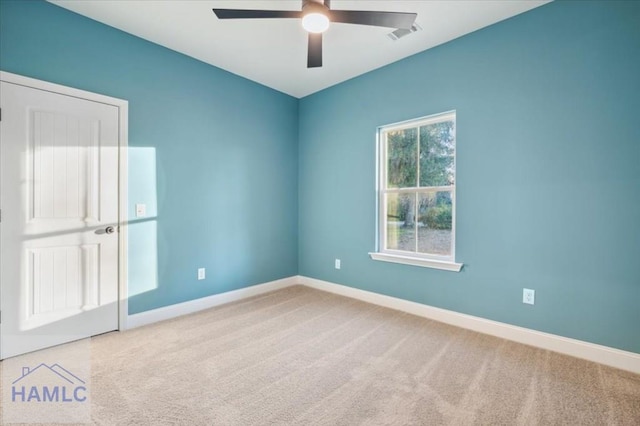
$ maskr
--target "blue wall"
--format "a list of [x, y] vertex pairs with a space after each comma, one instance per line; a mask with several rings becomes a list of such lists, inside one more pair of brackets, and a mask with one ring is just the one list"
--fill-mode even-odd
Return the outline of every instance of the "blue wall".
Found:
[[[283, 94], [47, 3], [38, 1], [0, 1], [0, 69], [19, 74], [124, 99], [129, 101], [130, 186], [129, 203], [130, 230], [129, 283], [130, 291], [129, 312], [134, 313], [297, 274], [297, 100]], [[148, 218], [135, 220], [134, 203], [147, 203]], [[196, 281], [198, 267], [207, 267], [207, 280]]]
[[[640, 353], [640, 275], [637, 264], [640, 254], [640, 124], [640, 2], [555, 2], [300, 100], [299, 183], [299, 266], [300, 274], [469, 314]], [[453, 109], [457, 110], [457, 260], [466, 264], [462, 272], [457, 273], [372, 261], [366, 253], [375, 250], [375, 127]], [[536, 289], [536, 306], [522, 305], [522, 287]], [[334, 270], [333, 258], [342, 259], [342, 270]]]

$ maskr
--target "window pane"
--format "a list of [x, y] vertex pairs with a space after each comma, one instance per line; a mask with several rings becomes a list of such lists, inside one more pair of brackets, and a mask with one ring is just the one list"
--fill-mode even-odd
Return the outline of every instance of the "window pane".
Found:
[[387, 186], [390, 188], [413, 187], [417, 187], [417, 128], [392, 131], [387, 132]]
[[405, 193], [401, 194], [392, 193], [387, 195], [387, 211], [386, 226], [387, 234], [386, 249], [416, 252], [416, 234], [415, 205], [416, 193], [408, 194]]
[[419, 194], [418, 217], [418, 252], [446, 256], [450, 256], [452, 251], [452, 195], [450, 191], [437, 192], [423, 193]]
[[454, 155], [455, 145], [454, 120], [420, 126], [420, 186], [445, 186], [454, 185], [455, 181], [454, 170]]

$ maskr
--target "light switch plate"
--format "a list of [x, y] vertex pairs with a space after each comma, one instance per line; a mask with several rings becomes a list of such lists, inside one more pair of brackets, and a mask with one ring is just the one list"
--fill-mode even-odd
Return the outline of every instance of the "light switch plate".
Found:
[[136, 213], [136, 217], [145, 217], [146, 215], [146, 205], [144, 204], [136, 204], [135, 207]]

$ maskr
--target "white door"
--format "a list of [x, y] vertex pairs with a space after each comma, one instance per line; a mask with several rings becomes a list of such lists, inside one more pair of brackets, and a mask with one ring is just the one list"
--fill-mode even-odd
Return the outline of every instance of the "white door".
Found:
[[6, 82], [0, 82], [0, 210], [0, 292], [1, 327], [0, 359], [118, 329], [118, 107]]

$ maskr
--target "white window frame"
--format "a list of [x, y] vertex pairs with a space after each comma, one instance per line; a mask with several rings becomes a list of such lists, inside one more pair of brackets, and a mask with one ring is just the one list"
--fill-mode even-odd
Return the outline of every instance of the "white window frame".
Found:
[[[457, 141], [456, 136], [456, 110], [445, 112], [379, 127], [377, 131], [377, 183], [376, 187], [377, 197], [377, 215], [376, 252], [369, 253], [370, 257], [376, 260], [459, 272], [464, 264], [455, 262], [456, 210], [456, 185], [457, 181], [456, 168]], [[422, 126], [438, 123], [444, 121], [454, 121], [454, 138], [455, 144], [453, 164], [455, 180], [454, 185], [448, 186], [395, 188], [387, 188], [387, 132], [414, 128], [418, 129]], [[387, 212], [386, 194], [393, 193], [431, 193], [443, 191], [451, 192], [452, 204], [451, 256], [446, 256], [389, 249], [386, 248], [387, 234], [386, 218]], [[418, 162], [417, 179], [419, 179], [419, 160]], [[418, 140], [418, 150], [420, 145]]]

